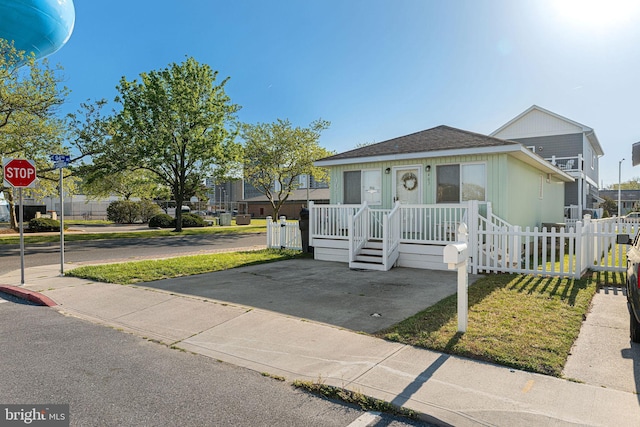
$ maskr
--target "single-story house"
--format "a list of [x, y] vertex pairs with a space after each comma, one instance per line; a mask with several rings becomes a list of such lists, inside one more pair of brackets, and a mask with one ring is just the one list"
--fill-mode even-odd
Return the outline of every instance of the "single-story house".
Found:
[[[422, 249], [410, 245], [439, 246], [434, 253], [440, 265], [443, 246], [452, 240], [456, 225], [462, 222], [471, 222], [474, 228], [478, 222], [467, 215], [467, 202], [474, 201], [481, 206], [479, 210], [489, 221], [497, 221], [510, 226], [535, 227], [547, 223], [562, 223], [564, 216], [564, 184], [574, 182], [572, 177], [520, 143], [445, 126], [433, 128], [334, 155], [314, 162], [316, 166], [328, 168], [330, 175], [330, 204], [336, 212], [330, 211], [328, 206], [312, 206], [310, 229], [312, 244], [317, 259], [353, 261], [363, 247], [373, 240], [380, 240], [385, 232], [383, 218], [397, 208], [400, 212], [398, 241], [390, 244], [397, 244], [397, 253], [392, 256], [392, 263], [403, 264], [403, 249], [407, 250], [404, 264], [415, 267], [434, 268], [433, 263], [417, 261], [408, 256], [409, 252], [419, 256]], [[365, 236], [356, 237], [351, 218], [363, 209], [368, 210], [370, 219], [365, 219]], [[444, 224], [448, 230], [442, 233]]]
[[315, 162], [316, 166], [327, 167], [330, 171], [330, 204], [359, 204], [366, 201], [370, 207], [391, 208], [397, 199], [403, 204], [424, 204], [457, 203], [469, 200], [492, 202], [494, 213], [510, 224], [535, 227], [545, 223], [562, 222], [564, 215], [564, 183], [573, 182], [573, 178], [563, 171], [529, 150], [520, 143], [444, 126], [434, 128], [345, 152]]

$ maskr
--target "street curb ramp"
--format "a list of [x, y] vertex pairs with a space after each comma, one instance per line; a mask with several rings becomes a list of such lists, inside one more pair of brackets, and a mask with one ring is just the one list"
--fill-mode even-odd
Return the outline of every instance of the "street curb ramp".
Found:
[[9, 285], [0, 285], [0, 291], [14, 296], [18, 298], [26, 300], [38, 305], [51, 307], [59, 305], [54, 301], [48, 297], [40, 293], [28, 290], [20, 287]]

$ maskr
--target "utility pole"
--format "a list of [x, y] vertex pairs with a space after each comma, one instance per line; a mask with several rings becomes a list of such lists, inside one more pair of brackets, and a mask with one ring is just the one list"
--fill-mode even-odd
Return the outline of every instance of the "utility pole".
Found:
[[626, 159], [623, 158], [623, 159], [619, 161], [619, 174], [618, 193], [618, 204], [617, 209], [618, 207], [617, 214], [618, 218], [620, 218], [621, 214], [621, 166], [622, 162]]

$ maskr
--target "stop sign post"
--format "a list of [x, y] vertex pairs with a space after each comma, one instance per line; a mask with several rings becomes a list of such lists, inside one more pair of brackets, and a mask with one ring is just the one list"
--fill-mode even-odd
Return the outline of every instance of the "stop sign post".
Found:
[[35, 164], [32, 160], [22, 159], [5, 159], [3, 162], [3, 171], [4, 185], [18, 188], [19, 196], [19, 220], [20, 242], [21, 276], [21, 285], [25, 285], [24, 272], [24, 247], [23, 214], [23, 200], [22, 189], [34, 186], [36, 179], [36, 169]]

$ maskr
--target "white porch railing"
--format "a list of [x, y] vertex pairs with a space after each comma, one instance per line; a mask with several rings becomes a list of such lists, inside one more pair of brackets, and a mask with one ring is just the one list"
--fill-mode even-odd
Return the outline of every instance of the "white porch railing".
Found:
[[357, 213], [350, 216], [348, 225], [349, 235], [349, 263], [353, 262], [360, 251], [365, 245], [369, 239], [369, 219], [367, 202], [365, 202]]
[[348, 239], [348, 231], [349, 217], [356, 214], [362, 205], [322, 205], [309, 202], [309, 218], [310, 246], [313, 246], [313, 238]]
[[399, 256], [399, 247], [401, 234], [400, 221], [401, 204], [397, 201], [394, 207], [388, 214], [383, 217], [383, 265], [387, 271], [394, 265]]
[[402, 232], [401, 241], [409, 243], [439, 243], [456, 241], [456, 231], [459, 224], [467, 221], [469, 206], [466, 204], [410, 205], [401, 205], [401, 226]]
[[523, 228], [510, 225], [493, 214], [490, 203], [472, 201], [454, 205], [398, 205], [393, 211], [350, 205], [310, 205], [311, 233], [312, 238], [334, 239], [349, 239], [349, 221], [344, 222], [347, 226], [327, 224], [327, 218], [336, 218], [340, 223], [347, 214], [357, 219], [353, 225], [353, 241], [348, 259], [352, 260], [359, 249], [369, 239], [382, 240], [387, 246], [383, 252], [388, 255], [396, 244], [406, 243], [442, 246], [457, 239], [456, 233], [459, 223], [464, 222], [468, 225], [470, 271], [476, 274], [486, 272], [502, 272], [572, 277], [579, 278], [589, 269], [621, 272], [625, 270], [626, 245], [616, 245], [616, 234], [635, 235], [640, 224], [623, 222], [617, 218], [593, 220], [587, 217], [571, 227], [553, 228]]
[[[400, 205], [398, 209], [400, 241], [404, 243], [445, 244], [456, 240], [456, 233], [459, 223], [468, 221], [470, 206], [475, 206], [475, 210], [480, 206], [484, 206], [487, 212], [491, 212], [490, 203], [467, 202], [458, 204], [414, 205]], [[363, 205], [317, 205], [310, 201], [309, 209], [310, 215], [310, 238], [337, 239], [349, 240], [349, 226], [350, 218], [357, 216], [357, 220], [362, 225], [354, 224], [357, 233], [362, 233], [368, 239], [383, 240], [383, 221], [385, 216], [390, 214], [391, 209], [372, 209]], [[360, 242], [361, 236], [354, 236], [355, 241]], [[494, 216], [499, 222], [501, 220]]]

